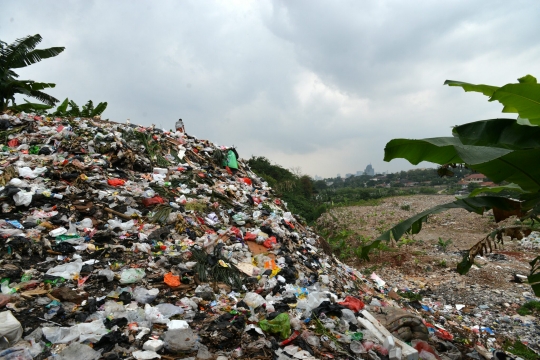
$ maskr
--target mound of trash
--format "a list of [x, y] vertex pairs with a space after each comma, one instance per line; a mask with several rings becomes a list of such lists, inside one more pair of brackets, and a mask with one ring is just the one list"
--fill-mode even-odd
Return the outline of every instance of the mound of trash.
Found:
[[[453, 343], [453, 335], [439, 324], [431, 324], [381, 279], [374, 273], [367, 276], [332, 257], [327, 244], [290, 212], [264, 180], [253, 173], [233, 148], [225, 147], [175, 131], [90, 119], [50, 118], [23, 113], [16, 116], [2, 115], [0, 122], [1, 163], [0, 186], [1, 207], [0, 233], [2, 237], [0, 268], [0, 359], [243, 359], [460, 359], [462, 344]], [[477, 346], [476, 356], [492, 356], [479, 345], [482, 340], [479, 334], [470, 348]]]

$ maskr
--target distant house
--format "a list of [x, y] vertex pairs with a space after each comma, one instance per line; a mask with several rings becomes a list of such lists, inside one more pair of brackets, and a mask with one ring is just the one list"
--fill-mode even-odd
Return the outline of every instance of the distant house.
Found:
[[485, 175], [481, 174], [469, 174], [461, 180], [467, 184], [470, 183], [477, 183], [479, 184], [483, 182], [486, 182], [487, 178]]
[[488, 180], [486, 176], [482, 174], [472, 174], [465, 176], [463, 179], [458, 182], [458, 184], [463, 186], [464, 188], [469, 184], [474, 183], [480, 185]]
[[458, 182], [459, 185], [462, 185], [462, 188], [466, 189], [468, 185], [473, 183], [478, 185], [482, 187], [492, 187], [497, 185], [490, 181], [489, 180], [485, 175], [481, 174], [470, 174], [472, 175], [468, 175]]

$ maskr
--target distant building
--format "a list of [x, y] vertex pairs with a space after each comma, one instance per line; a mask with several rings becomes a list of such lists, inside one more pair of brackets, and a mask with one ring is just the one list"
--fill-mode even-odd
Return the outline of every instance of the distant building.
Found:
[[490, 181], [488, 181], [488, 179], [485, 175], [481, 174], [471, 174], [466, 176], [463, 179], [457, 183], [462, 186], [463, 189], [467, 188], [467, 184], [468, 185], [472, 183], [477, 184], [482, 187], [492, 187], [497, 185]]
[[337, 178], [341, 178], [341, 174], [339, 172], [337, 175]]
[[345, 178], [349, 178], [353, 176], [353, 174], [349, 173], [348, 172], [345, 176]]
[[315, 175], [314, 178], [314, 180], [318, 181], [319, 180], [323, 180], [323, 178], [317, 175]]
[[360, 176], [363, 175], [364, 172], [362, 171], [357, 171], [356, 174], [356, 176]]
[[373, 176], [375, 175], [375, 171], [371, 164], [367, 165], [364, 171], [364, 175]]

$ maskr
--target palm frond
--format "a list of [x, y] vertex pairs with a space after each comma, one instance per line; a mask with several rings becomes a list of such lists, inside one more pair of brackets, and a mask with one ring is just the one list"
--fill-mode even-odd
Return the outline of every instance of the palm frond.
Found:
[[15, 40], [13, 43], [1, 48], [1, 54], [2, 62], [8, 63], [13, 61], [14, 59], [31, 51], [42, 41], [42, 37], [38, 34], [31, 35]]
[[9, 64], [11, 68], [20, 68], [25, 67], [32, 64], [37, 63], [44, 59], [56, 56], [65, 50], [65, 47], [52, 47], [45, 49], [37, 49], [20, 56], [18, 56], [14, 59]]
[[100, 102], [93, 110], [90, 115], [93, 117], [93, 116], [97, 116], [102, 114], [105, 110], [107, 107], [108, 103], [106, 102]]
[[72, 100], [69, 101], [70, 108], [69, 112], [71, 116], [80, 116], [80, 109], [78, 105]]
[[28, 92], [28, 96], [30, 96], [48, 105], [53, 106], [59, 101], [59, 100], [54, 97], [43, 92], [41, 91], [31, 90]]

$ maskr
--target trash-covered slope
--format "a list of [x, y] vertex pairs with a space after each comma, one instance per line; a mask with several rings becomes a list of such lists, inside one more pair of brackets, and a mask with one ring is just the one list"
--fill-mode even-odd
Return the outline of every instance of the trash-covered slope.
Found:
[[91, 119], [53, 119], [23, 114], [16, 117], [3, 115], [0, 128], [2, 174], [0, 178], [3, 220], [0, 224], [2, 238], [0, 314], [0, 359], [179, 359], [188, 358], [211, 359], [344, 359], [459, 358], [460, 352], [449, 340], [453, 337], [443, 329], [426, 323], [413, 311], [403, 310], [388, 294], [392, 291], [374, 273], [369, 279], [323, 251], [325, 243], [314, 233], [296, 220], [265, 182], [248, 169], [235, 151], [181, 133]]

